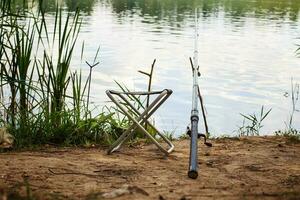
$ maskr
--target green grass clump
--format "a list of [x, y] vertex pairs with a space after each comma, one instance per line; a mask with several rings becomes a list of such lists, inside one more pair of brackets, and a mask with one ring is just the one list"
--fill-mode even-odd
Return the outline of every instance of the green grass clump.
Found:
[[291, 130], [280, 131], [282, 130], [275, 131], [275, 135], [279, 136], [283, 136], [287, 138], [288, 142], [295, 144], [300, 143], [300, 132], [298, 130], [294, 129], [289, 129]]
[[45, 13], [42, 7], [36, 12], [19, 11], [12, 7], [12, 0], [0, 1], [0, 108], [0, 127], [6, 127], [15, 138], [15, 146], [20, 147], [44, 144], [52, 144], [77, 145], [95, 143], [108, 144], [114, 141], [128, 124], [127, 120], [119, 121], [114, 112], [109, 110], [96, 112], [100, 114], [93, 115], [89, 101], [92, 72], [92, 68], [99, 64], [96, 61], [99, 49], [96, 54], [94, 64], [90, 65], [90, 73], [86, 81], [82, 80], [81, 72], [71, 71], [71, 63], [76, 46], [81, 24], [80, 14], [78, 10], [65, 16], [60, 8], [56, 7], [54, 24], [50, 29], [46, 22]]

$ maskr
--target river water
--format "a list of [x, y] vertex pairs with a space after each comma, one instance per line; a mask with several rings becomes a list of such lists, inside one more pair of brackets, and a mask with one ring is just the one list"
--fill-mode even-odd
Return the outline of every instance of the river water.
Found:
[[[259, 113], [262, 105], [267, 109], [273, 109], [263, 123], [262, 133], [269, 134], [279, 129], [284, 129], [292, 107], [290, 95], [291, 87], [291, 77], [296, 82], [300, 83], [300, 61], [295, 52], [300, 41], [300, 24], [299, 20], [300, 0], [85, 0], [67, 0], [58, 2], [64, 7], [66, 12], [73, 12], [77, 6], [81, 7], [83, 23], [79, 40], [85, 42], [84, 60], [92, 61], [99, 45], [100, 49], [99, 57], [100, 65], [94, 68], [91, 94], [93, 103], [100, 106], [107, 104], [108, 99], [105, 94], [105, 89], [117, 89], [114, 79], [133, 90], [143, 90], [147, 88], [147, 78], [136, 71], [141, 70], [149, 71], [154, 58], [158, 60], [154, 69], [153, 89], [171, 88], [174, 92], [170, 98], [159, 110], [154, 117], [156, 125], [162, 129], [173, 132], [178, 136], [185, 131], [190, 119], [192, 84], [192, 75], [188, 57], [193, 57], [194, 45], [194, 10], [198, 7], [199, 21], [199, 60], [201, 75], [199, 82], [207, 112], [209, 129], [212, 134], [217, 136], [222, 134], [235, 135], [235, 131], [242, 123], [243, 119], [240, 113], [247, 114]], [[79, 62], [80, 47], [78, 47], [73, 64], [73, 68], [81, 68], [86, 75], [89, 67]], [[46, 1], [45, 6], [48, 10], [48, 20], [54, 19], [52, 13], [55, 6], [54, 1]], [[300, 129], [300, 113], [294, 113], [294, 127]], [[203, 130], [202, 122], [199, 129]]]

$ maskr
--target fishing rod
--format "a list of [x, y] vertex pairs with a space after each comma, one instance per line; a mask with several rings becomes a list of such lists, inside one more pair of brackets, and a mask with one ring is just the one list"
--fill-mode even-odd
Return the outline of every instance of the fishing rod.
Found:
[[[190, 144], [190, 154], [189, 165], [188, 176], [193, 179], [196, 179], [198, 176], [198, 138], [203, 137], [205, 142], [203, 143], [210, 147], [213, 145], [210, 143], [206, 142], [206, 136], [208, 133], [208, 129], [205, 111], [203, 103], [203, 99], [201, 95], [199, 86], [198, 82], [198, 78], [201, 75], [199, 70], [198, 59], [198, 22], [197, 9], [195, 9], [195, 33], [194, 56], [194, 63], [190, 57], [191, 68], [192, 66], [193, 80], [192, 100], [191, 121], [191, 128], [188, 127], [187, 134], [191, 137]], [[202, 112], [202, 116], [204, 121], [205, 129], [206, 134], [199, 134], [198, 129], [199, 116], [198, 105], [198, 99], [200, 102]]]

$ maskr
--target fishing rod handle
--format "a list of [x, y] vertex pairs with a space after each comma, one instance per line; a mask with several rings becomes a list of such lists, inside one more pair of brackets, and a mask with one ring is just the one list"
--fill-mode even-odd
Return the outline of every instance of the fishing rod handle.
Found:
[[193, 115], [191, 118], [191, 131], [190, 150], [190, 157], [189, 164], [188, 177], [195, 179], [198, 177], [198, 154], [197, 156], [198, 150], [198, 124], [199, 118], [197, 115]]

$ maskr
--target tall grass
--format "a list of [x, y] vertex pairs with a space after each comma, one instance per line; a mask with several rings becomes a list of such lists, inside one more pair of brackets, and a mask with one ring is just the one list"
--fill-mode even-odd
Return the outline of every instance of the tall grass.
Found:
[[[96, 64], [90, 65], [90, 73], [87, 80], [82, 80], [82, 73], [77, 71], [72, 72], [71, 69], [73, 55], [77, 42], [81, 24], [80, 15], [78, 10], [65, 16], [60, 8], [56, 6], [54, 25], [50, 27], [46, 22], [45, 15], [42, 7], [36, 12], [19, 12], [11, 8], [11, 1], [7, 0], [0, 3], [1, 8], [0, 13], [0, 62], [1, 66], [0, 85], [0, 126], [5, 126], [15, 137], [17, 146], [48, 143], [57, 144], [76, 144], [99, 143], [110, 143], [119, 135], [122, 129], [121, 126], [126, 126], [126, 121], [121, 124], [116, 122], [115, 113], [98, 112], [98, 115], [92, 116], [89, 104], [92, 70], [97, 64], [96, 61], [99, 50], [97, 51], [94, 62]], [[40, 6], [44, 2], [40, 2]]]
[[300, 141], [300, 131], [296, 129], [294, 122], [295, 117], [299, 112], [298, 105], [299, 99], [300, 87], [299, 83], [295, 82], [297, 83], [294, 82], [293, 78], [291, 78], [291, 89], [290, 93], [286, 92], [285, 96], [288, 97], [290, 97], [291, 105], [291, 111], [289, 114], [288, 119], [285, 123], [286, 127], [285, 130], [279, 130], [274, 133], [277, 135], [282, 135], [288, 138], [289, 141], [293, 143], [299, 143]]
[[260, 110], [260, 113], [258, 114], [255, 113], [246, 115], [244, 114], [240, 114], [243, 118], [243, 124], [240, 126], [239, 126], [237, 131], [239, 136], [259, 136], [260, 132], [260, 131], [263, 126], [262, 122], [264, 121], [271, 111], [272, 109], [265, 111], [264, 106], [262, 106]]
[[293, 132], [291, 131], [295, 130], [294, 125], [294, 119], [296, 112], [299, 112], [299, 109], [297, 108], [297, 104], [299, 100], [299, 97], [300, 87], [299, 83], [295, 83], [292, 77], [291, 79], [291, 94], [289, 95], [287, 95], [291, 97], [291, 106], [292, 104], [291, 112], [289, 116], [288, 122], [285, 122], [286, 128], [288, 132]]

